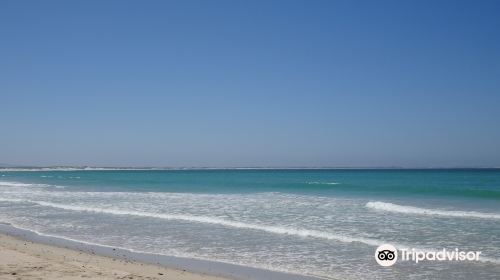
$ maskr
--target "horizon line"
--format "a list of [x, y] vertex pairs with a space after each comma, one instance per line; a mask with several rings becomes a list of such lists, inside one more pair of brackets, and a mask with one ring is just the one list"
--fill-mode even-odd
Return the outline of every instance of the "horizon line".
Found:
[[177, 167], [169, 166], [98, 166], [76, 165], [57, 165], [37, 166], [15, 165], [0, 165], [0, 171], [21, 171], [25, 170], [40, 171], [76, 171], [123, 170], [203, 170], [357, 170], [375, 170], [428, 169], [500, 169], [500, 166], [414, 166], [410, 167], [398, 166], [312, 166], [314, 167], [308, 166], [220, 166], [216, 167], [204, 166], [181, 166]]

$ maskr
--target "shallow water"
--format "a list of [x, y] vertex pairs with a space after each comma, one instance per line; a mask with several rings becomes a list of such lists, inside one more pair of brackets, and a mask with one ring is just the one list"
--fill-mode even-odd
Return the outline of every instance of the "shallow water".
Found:
[[[154, 170], [128, 171], [116, 170], [112, 171], [56, 171], [0, 172], [0, 220], [24, 228], [47, 234], [100, 244], [127, 248], [145, 252], [218, 261], [325, 278], [360, 279], [377, 279], [381, 278], [490, 279], [500, 277], [500, 170], [170, 170], [166, 171]], [[375, 247], [384, 243], [423, 250], [447, 248], [482, 252], [479, 262], [400, 262], [389, 268], [380, 267], [373, 258]]]

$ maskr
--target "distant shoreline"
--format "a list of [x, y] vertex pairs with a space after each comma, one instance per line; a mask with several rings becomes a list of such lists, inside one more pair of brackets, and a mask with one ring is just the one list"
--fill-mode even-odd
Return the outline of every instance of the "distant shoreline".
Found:
[[0, 172], [13, 171], [179, 171], [214, 170], [500, 170], [500, 167], [92, 167], [84, 166], [86, 167], [70, 166], [56, 166], [52, 167], [0, 167]]

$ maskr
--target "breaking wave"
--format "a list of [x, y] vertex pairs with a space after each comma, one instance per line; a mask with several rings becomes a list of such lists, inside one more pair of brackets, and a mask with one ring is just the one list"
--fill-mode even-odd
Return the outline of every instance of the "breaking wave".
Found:
[[373, 246], [377, 246], [383, 242], [375, 239], [354, 237], [315, 230], [265, 225], [248, 223], [213, 217], [176, 214], [155, 213], [140, 211], [136, 211], [120, 209], [107, 208], [89, 207], [48, 202], [20, 199], [12, 199], [0, 198], [0, 201], [4, 201], [22, 203], [32, 203], [42, 206], [74, 211], [108, 214], [117, 215], [124, 215], [163, 219], [166, 220], [179, 220], [198, 223], [211, 224], [242, 229], [257, 230], [275, 234], [290, 235], [305, 238], [317, 238], [337, 241], [347, 243], [358, 242]]
[[422, 208], [411, 206], [400, 205], [386, 202], [375, 201], [366, 203], [366, 207], [371, 209], [392, 212], [408, 214], [439, 216], [455, 217], [464, 218], [471, 218], [494, 219], [500, 219], [500, 214], [490, 213], [485, 213], [473, 211], [458, 211], [448, 210], [434, 209]]

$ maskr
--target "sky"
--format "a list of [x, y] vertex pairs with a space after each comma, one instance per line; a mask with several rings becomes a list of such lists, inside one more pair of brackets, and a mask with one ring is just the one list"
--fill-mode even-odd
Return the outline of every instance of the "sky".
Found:
[[0, 164], [49, 166], [54, 165], [210, 167], [459, 167], [500, 166], [500, 1], [318, 1], [52, 1], [0, 1]]

